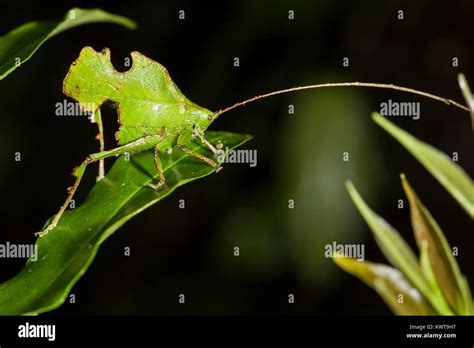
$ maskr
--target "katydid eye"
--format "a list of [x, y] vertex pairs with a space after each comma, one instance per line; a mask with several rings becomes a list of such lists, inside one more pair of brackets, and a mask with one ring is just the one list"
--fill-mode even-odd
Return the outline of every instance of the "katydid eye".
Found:
[[212, 120], [212, 115], [210, 114], [209, 113], [208, 118], [209, 121]]

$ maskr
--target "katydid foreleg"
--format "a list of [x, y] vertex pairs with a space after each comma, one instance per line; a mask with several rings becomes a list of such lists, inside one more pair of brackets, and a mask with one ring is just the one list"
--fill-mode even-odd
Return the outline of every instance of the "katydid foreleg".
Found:
[[[157, 148], [159, 144], [167, 140], [167, 139], [159, 135], [149, 135], [138, 139], [128, 144], [109, 150], [89, 155], [79, 166], [74, 169], [72, 174], [76, 179], [72, 187], [68, 188], [68, 195], [65, 202], [61, 207], [59, 211], [55, 216], [52, 221], [43, 231], [35, 233], [37, 236], [41, 237], [45, 235], [54, 228], [56, 227], [61, 217], [67, 208], [75, 193], [80, 183], [86, 169], [89, 164], [114, 156], [122, 155], [126, 153], [135, 153], [144, 151], [153, 148]], [[160, 181], [163, 174], [161, 171], [160, 176]]]
[[205, 140], [204, 132], [197, 126], [193, 128], [193, 133], [192, 131], [193, 136], [197, 136], [201, 141], [203, 143], [216, 155], [217, 155], [218, 151], [215, 146], [213, 146], [206, 138]]

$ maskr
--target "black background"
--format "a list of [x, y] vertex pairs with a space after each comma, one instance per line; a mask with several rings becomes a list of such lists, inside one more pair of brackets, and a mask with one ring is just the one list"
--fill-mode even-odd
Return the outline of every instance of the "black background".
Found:
[[[33, 243], [34, 234], [59, 207], [72, 180], [68, 173], [89, 153], [97, 151], [96, 128], [83, 118], [59, 118], [54, 115], [54, 104], [65, 98], [61, 91], [62, 79], [83, 46], [112, 49], [112, 61], [118, 70], [124, 70], [122, 61], [134, 49], [162, 63], [186, 96], [201, 105], [214, 110], [263, 92], [305, 84], [342, 81], [370, 81], [404, 85], [462, 101], [455, 78], [460, 70], [474, 83], [472, 32], [473, 3], [469, 1], [443, 2], [416, 1], [364, 2], [304, 1], [280, 2], [247, 0], [214, 4], [188, 1], [157, 1], [75, 2], [79, 7], [100, 7], [111, 12], [127, 16], [139, 24], [134, 32], [112, 24], [94, 24], [67, 31], [45, 43], [31, 60], [0, 82], [1, 126], [0, 217], [2, 224], [0, 240], [22, 243]], [[72, 290], [76, 297], [76, 304], [67, 303], [48, 315], [77, 314], [334, 314], [391, 314], [374, 292], [324, 259], [320, 267], [327, 269], [326, 280], [312, 282], [301, 268], [305, 261], [296, 261], [284, 213], [292, 185], [286, 187], [287, 196], [276, 190], [289, 170], [299, 174], [292, 157], [281, 149], [288, 117], [286, 109], [295, 96], [283, 95], [235, 110], [213, 124], [213, 128], [253, 134], [255, 138], [246, 147], [258, 150], [258, 165], [254, 170], [244, 165], [229, 165], [220, 173], [181, 188], [171, 196], [130, 221], [105, 243], [88, 271]], [[370, 137], [376, 157], [370, 174], [375, 183], [368, 203], [396, 227], [413, 246], [407, 211], [396, 210], [396, 200], [402, 196], [397, 173], [404, 171], [445, 232], [451, 244], [460, 248], [458, 260], [467, 279], [474, 279], [472, 223], [448, 193], [398, 144], [370, 121], [369, 113], [389, 98], [422, 102], [422, 120], [393, 120], [421, 139], [448, 153], [459, 152], [461, 165], [472, 175], [472, 135], [467, 113], [440, 103], [386, 90], [350, 90], [363, 103], [366, 110], [357, 121], [368, 133], [359, 134], [354, 130], [353, 137]], [[239, 235], [226, 234], [225, 229], [233, 220], [227, 217], [243, 207], [276, 222], [268, 239], [259, 238], [257, 228], [246, 242], [259, 247], [257, 255], [243, 248], [239, 258], [232, 257], [232, 247], [241, 243]], [[71, 7], [67, 4], [50, 6], [38, 1], [10, 2], [2, 4], [0, 32], [5, 33], [30, 19], [59, 19]], [[367, 259], [386, 263], [361, 219], [357, 217], [358, 242], [367, 244]], [[5, 281], [20, 271], [22, 260], [1, 260], [0, 280]], [[113, 131], [117, 126], [114, 110], [106, 110], [107, 146], [113, 145]], [[93, 183], [95, 173], [90, 173], [76, 197], [79, 203]], [[341, 191], [345, 178], [354, 179], [356, 186], [369, 190], [370, 183], [342, 172]], [[309, 91], [302, 94], [309, 99], [321, 96], [320, 91]], [[322, 149], [300, 149], [310, 156], [317, 156]], [[345, 105], [343, 97], [328, 95], [334, 103]], [[187, 305], [179, 305], [177, 295], [186, 293]], [[287, 293], [295, 293], [296, 304], [287, 304]], [[177, 201], [186, 198], [187, 208], [179, 211]], [[451, 67], [452, 57], [459, 57], [460, 68]], [[349, 68], [342, 67], [342, 57], [351, 58]], [[22, 162], [13, 161], [15, 151], [22, 152]], [[132, 256], [123, 256], [124, 246], [131, 246]], [[295, 10], [295, 21], [288, 21], [288, 10]], [[336, 142], [341, 135], [337, 131], [327, 135]], [[314, 252], [322, 257], [322, 245], [314, 245]], [[178, 20], [178, 12], [183, 8], [187, 20]], [[397, 20], [398, 9], [404, 10], [405, 20]], [[331, 233], [316, 225], [313, 233]], [[235, 69], [232, 64], [237, 55], [242, 65]], [[293, 117], [303, 119], [312, 115], [297, 113]], [[319, 209], [318, 197], [314, 197], [314, 208]]]

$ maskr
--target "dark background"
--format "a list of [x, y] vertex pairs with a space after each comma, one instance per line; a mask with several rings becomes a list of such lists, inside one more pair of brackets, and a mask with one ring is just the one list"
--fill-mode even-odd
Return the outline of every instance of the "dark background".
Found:
[[[460, 247], [458, 261], [467, 278], [474, 281], [472, 223], [460, 207], [411, 155], [370, 120], [370, 113], [386, 100], [421, 101], [421, 120], [392, 119], [396, 124], [447, 153], [459, 152], [459, 163], [473, 176], [472, 136], [468, 114], [454, 107], [394, 91], [352, 88], [308, 91], [274, 97], [230, 112], [213, 124], [212, 128], [253, 134], [255, 138], [245, 147], [258, 150], [258, 167], [230, 164], [220, 173], [182, 187], [171, 196], [133, 219], [106, 241], [88, 271], [72, 290], [77, 303], [64, 303], [54, 314], [390, 314], [382, 300], [359, 280], [343, 272], [323, 255], [326, 243], [366, 243], [366, 259], [386, 263], [344, 189], [344, 180], [351, 179], [371, 207], [390, 222], [414, 246], [407, 209], [397, 210], [397, 200], [403, 197], [398, 174], [403, 171], [441, 226], [452, 246]], [[455, 77], [462, 70], [474, 86], [472, 23], [474, 5], [469, 1], [436, 3], [427, 1], [354, 2], [338, 1], [246, 1], [206, 4], [188, 1], [75, 2], [78, 7], [98, 7], [134, 19], [139, 25], [135, 32], [110, 24], [94, 24], [67, 31], [45, 43], [31, 59], [1, 82], [0, 217], [2, 223], [1, 242], [34, 243], [34, 234], [57, 209], [65, 197], [65, 188], [73, 182], [68, 173], [88, 154], [97, 151], [96, 127], [84, 118], [55, 117], [55, 103], [63, 101], [62, 79], [83, 46], [110, 47], [115, 68], [124, 71], [123, 60], [135, 49], [163, 64], [186, 96], [213, 111], [256, 94], [299, 85], [328, 82], [365, 81], [403, 85], [462, 101]], [[0, 34], [32, 19], [59, 19], [71, 6], [47, 6], [45, 2], [25, 1], [2, 3]], [[8, 280], [24, 266], [22, 260], [1, 260], [0, 281]], [[108, 147], [113, 146], [113, 133], [117, 127], [115, 110], [104, 111]], [[81, 202], [94, 182], [95, 168], [81, 186], [75, 201]], [[351, 162], [342, 162], [342, 152], [350, 151]], [[178, 305], [179, 293], [186, 294], [186, 305]], [[286, 303], [289, 292], [295, 295], [295, 305]], [[342, 57], [350, 57], [350, 67], [342, 67]], [[233, 257], [233, 246], [240, 246], [240, 257]], [[186, 200], [186, 209], [178, 209], [179, 198]], [[178, 10], [185, 10], [186, 20], [178, 20]], [[22, 162], [14, 162], [14, 152], [21, 152]], [[240, 68], [233, 67], [233, 57], [240, 57]], [[295, 115], [288, 115], [288, 104], [295, 105]], [[295, 199], [295, 210], [288, 209], [288, 199]], [[295, 10], [295, 20], [288, 20], [288, 10]], [[459, 57], [459, 67], [452, 67], [452, 57]], [[397, 19], [397, 10], [404, 10], [404, 20]], [[131, 257], [123, 256], [126, 247], [131, 247]]]

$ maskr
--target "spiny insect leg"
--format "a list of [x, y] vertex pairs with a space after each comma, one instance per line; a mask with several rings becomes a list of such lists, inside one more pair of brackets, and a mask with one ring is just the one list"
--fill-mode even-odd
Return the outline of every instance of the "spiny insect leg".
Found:
[[76, 179], [72, 187], [68, 187], [68, 195], [65, 202], [64, 202], [59, 211], [55, 216], [53, 220], [43, 231], [34, 233], [36, 236], [41, 237], [45, 236], [48, 232], [55, 228], [59, 220], [67, 208], [73, 197], [81, 181], [83, 175], [88, 164], [94, 161], [89, 157], [82, 162], [80, 166], [74, 168], [73, 173]]
[[163, 141], [163, 137], [157, 136], [146, 136], [128, 144], [109, 150], [89, 155], [81, 164], [73, 170], [73, 174], [76, 178], [73, 186], [68, 189], [68, 196], [53, 220], [43, 231], [34, 234], [40, 237], [44, 236], [51, 230], [56, 227], [61, 217], [67, 208], [79, 185], [86, 169], [89, 164], [114, 156], [143, 151], [155, 147], [158, 143]]
[[159, 157], [159, 151], [158, 146], [154, 146], [154, 163], [160, 178], [158, 183], [153, 184], [151, 183], [147, 185], [153, 189], [157, 189], [164, 185], [166, 180], [164, 174], [161, 161]]
[[[104, 134], [103, 125], [100, 108], [95, 112], [94, 117], [95, 121], [97, 124], [99, 133], [98, 133], [97, 137], [99, 141], [100, 147], [100, 152], [101, 152], [105, 151], [105, 147]], [[100, 180], [105, 176], [105, 172], [104, 159], [100, 159], [102, 160], [99, 160], [99, 170], [97, 178], [96, 176], [96, 181]]]
[[208, 146], [211, 151], [216, 155], [218, 154], [218, 150], [206, 139], [204, 138], [206, 137], [202, 136], [201, 141]]
[[198, 137], [201, 141], [202, 143], [206, 144], [211, 151], [216, 155], [218, 154], [218, 150], [206, 139], [202, 130], [196, 126], [193, 130], [193, 135]]
[[204, 161], [214, 168], [216, 172], [218, 172], [223, 168], [219, 166], [218, 165], [218, 164], [211, 159], [208, 158], [203, 155], [200, 154], [189, 149], [183, 145], [179, 144], [177, 144], [177, 147], [184, 152], [189, 155], [200, 159]]

